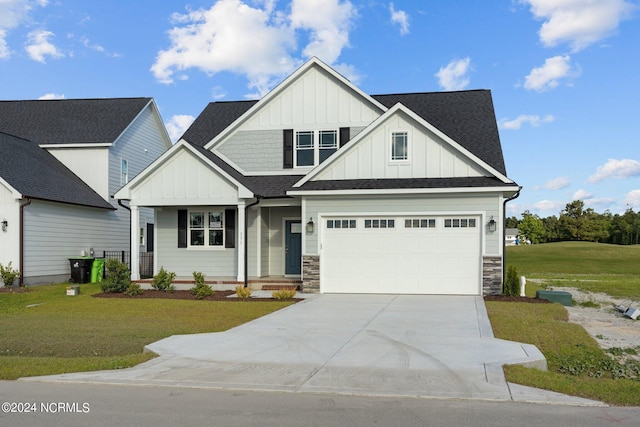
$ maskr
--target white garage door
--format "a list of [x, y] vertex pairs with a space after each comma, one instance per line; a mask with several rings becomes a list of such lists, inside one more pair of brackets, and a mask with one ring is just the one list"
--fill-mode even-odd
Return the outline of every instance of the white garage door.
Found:
[[328, 293], [388, 293], [411, 294], [457, 294], [480, 295], [480, 238], [481, 226], [479, 217], [469, 216], [372, 217], [332, 217], [323, 219], [320, 265], [321, 269], [321, 291]]

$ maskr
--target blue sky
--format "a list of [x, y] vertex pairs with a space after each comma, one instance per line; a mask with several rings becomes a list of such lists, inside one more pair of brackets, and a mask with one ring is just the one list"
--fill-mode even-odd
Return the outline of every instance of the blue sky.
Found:
[[579, 199], [598, 212], [622, 213], [629, 208], [640, 211], [640, 24], [640, 0], [423, 0], [419, 1], [333, 0], [224, 0], [162, 1], [0, 0], [0, 99], [154, 97], [172, 137], [177, 138], [210, 101], [259, 98], [312, 55], [337, 69], [368, 94], [475, 89], [492, 89], [508, 175], [524, 188], [519, 198], [508, 204], [508, 215], [519, 216], [526, 209], [543, 217], [557, 214], [572, 200]]

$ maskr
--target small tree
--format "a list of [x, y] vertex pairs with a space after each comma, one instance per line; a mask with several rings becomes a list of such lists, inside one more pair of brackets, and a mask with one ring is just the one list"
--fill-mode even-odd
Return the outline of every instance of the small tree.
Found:
[[213, 290], [210, 285], [205, 283], [205, 275], [201, 272], [195, 272], [194, 270], [193, 274], [195, 285], [191, 290], [192, 295], [193, 295], [198, 299], [202, 299], [213, 294]]
[[108, 259], [105, 264], [105, 278], [102, 280], [101, 285], [103, 292], [116, 293], [121, 293], [125, 292], [131, 283], [130, 276], [130, 272], [126, 264], [121, 262], [116, 259]]
[[151, 286], [157, 290], [172, 293], [175, 289], [172, 283], [176, 276], [176, 273], [172, 272], [167, 272], [162, 266], [160, 270], [153, 278]]
[[12, 262], [10, 261], [5, 268], [0, 262], [0, 277], [5, 287], [9, 287], [13, 286], [14, 282], [20, 277], [19, 271], [12, 268]]
[[508, 266], [505, 282], [503, 288], [503, 294], [510, 296], [520, 296], [520, 283], [518, 279], [518, 275], [517, 270], [514, 266]]

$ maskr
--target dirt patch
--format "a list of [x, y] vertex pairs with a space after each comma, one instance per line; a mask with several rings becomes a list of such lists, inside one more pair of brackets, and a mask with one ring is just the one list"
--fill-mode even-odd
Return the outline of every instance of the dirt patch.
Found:
[[614, 308], [615, 305], [626, 307], [632, 307], [640, 309], [640, 302], [612, 297], [608, 294], [584, 292], [576, 288], [566, 287], [554, 287], [554, 290], [571, 292], [573, 300], [578, 304], [566, 308], [569, 314], [569, 321], [579, 324], [597, 341], [601, 348], [640, 348], [640, 322], [629, 318]]
[[[173, 292], [167, 292], [155, 290], [143, 290], [143, 293], [139, 295], [129, 296], [122, 293], [102, 293], [94, 294], [93, 297], [100, 298], [114, 298], [137, 299], [148, 299], [152, 298], [157, 299], [169, 299], [192, 300], [198, 300], [189, 290], [176, 290]], [[200, 300], [203, 301], [218, 301], [241, 302], [277, 301], [273, 298], [268, 298], [252, 297], [246, 300], [243, 300], [235, 297], [236, 294], [234, 290], [217, 290], [211, 295]], [[302, 299], [294, 299], [292, 301], [299, 301]]]

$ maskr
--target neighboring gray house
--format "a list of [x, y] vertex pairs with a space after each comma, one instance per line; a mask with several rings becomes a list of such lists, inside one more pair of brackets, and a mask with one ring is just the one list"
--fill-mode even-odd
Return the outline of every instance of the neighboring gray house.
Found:
[[368, 96], [327, 65], [314, 57], [259, 101], [209, 103], [178, 143], [114, 195], [130, 203], [134, 219], [145, 206], [155, 209], [155, 269], [162, 267], [186, 279], [196, 270], [221, 283], [247, 283], [255, 288], [269, 280], [300, 280], [304, 292], [345, 293], [465, 294], [476, 295], [500, 292], [503, 262], [503, 223], [505, 202], [519, 193], [520, 187], [507, 177], [490, 92], [486, 90]]
[[[151, 98], [126, 98], [120, 99], [80, 99], [56, 100], [0, 101], [0, 221], [7, 221], [0, 231], [0, 262], [20, 269], [25, 285], [69, 280], [70, 268], [68, 258], [93, 248], [97, 257], [104, 251], [129, 251], [132, 245], [129, 238], [131, 228], [129, 211], [110, 196], [169, 148], [171, 144], [155, 103]], [[153, 227], [153, 209], [143, 209], [134, 224], [139, 236], [135, 246], [136, 251], [147, 251], [145, 236]]]

